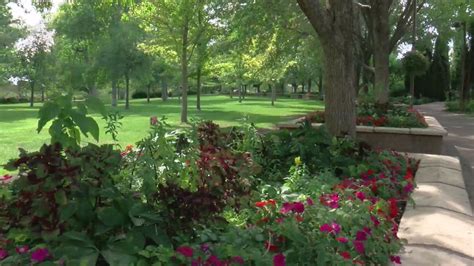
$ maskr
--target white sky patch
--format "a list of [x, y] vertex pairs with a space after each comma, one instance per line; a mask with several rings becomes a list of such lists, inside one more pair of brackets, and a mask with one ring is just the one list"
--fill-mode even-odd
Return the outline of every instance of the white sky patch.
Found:
[[[18, 0], [17, 3], [10, 2], [7, 5], [10, 9], [13, 19], [21, 21], [22, 25], [23, 25], [29, 29], [32, 29], [40, 27], [44, 27], [45, 23], [44, 17], [42, 15], [34, 6], [32, 3], [32, 0]], [[59, 8], [66, 0], [52, 0], [53, 5], [51, 10], [48, 11], [48, 13], [53, 13], [57, 12]]]

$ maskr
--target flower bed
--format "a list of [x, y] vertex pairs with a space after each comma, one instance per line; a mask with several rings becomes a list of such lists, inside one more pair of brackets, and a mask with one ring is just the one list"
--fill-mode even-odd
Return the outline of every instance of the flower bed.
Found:
[[19, 158], [9, 163], [8, 170], [18, 170], [18, 178], [10, 182], [0, 182], [0, 263], [19, 265], [35, 264], [134, 265], [267, 265], [384, 264], [388, 261], [400, 262], [396, 255], [402, 244], [396, 235], [401, 212], [415, 185], [413, 179], [418, 162], [395, 152], [376, 152], [346, 139], [332, 139], [325, 131], [309, 128], [259, 135], [254, 127], [246, 126], [226, 132], [221, 131], [217, 125], [208, 122], [184, 131], [171, 131], [163, 121], [157, 121], [149, 135], [135, 146], [127, 146], [123, 152], [110, 145], [64, 148], [60, 144], [46, 145], [39, 151], [31, 153], [22, 152]]
[[[428, 125], [423, 116], [416, 110], [403, 105], [391, 105], [385, 109], [376, 108], [373, 104], [362, 104], [358, 106], [358, 111], [356, 124], [362, 126], [390, 127], [399, 128], [426, 128]], [[325, 123], [325, 118], [324, 111], [316, 111], [305, 116], [305, 120], [306, 120], [312, 123]]]

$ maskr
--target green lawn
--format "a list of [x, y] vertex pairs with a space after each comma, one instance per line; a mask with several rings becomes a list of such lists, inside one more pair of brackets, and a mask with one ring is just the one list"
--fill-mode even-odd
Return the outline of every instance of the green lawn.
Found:
[[[231, 99], [227, 96], [202, 96], [202, 112], [197, 112], [195, 108], [196, 96], [191, 96], [189, 100], [189, 116], [214, 121], [224, 127], [237, 125], [245, 115], [260, 128], [271, 128], [275, 123], [287, 120], [295, 116], [307, 113], [314, 110], [323, 108], [323, 104], [318, 101], [294, 99], [278, 99], [275, 106], [271, 106], [269, 99], [256, 97], [248, 98], [240, 104], [236, 98]], [[29, 108], [27, 104], [15, 104], [13, 105], [0, 105], [0, 166], [17, 155], [20, 147], [30, 151], [38, 149], [41, 145], [49, 140], [47, 128], [40, 134], [36, 133], [38, 107]], [[125, 117], [122, 121], [123, 125], [118, 137], [121, 145], [132, 144], [144, 137], [149, 127], [149, 116], [167, 117], [169, 123], [175, 126], [179, 126], [180, 106], [176, 98], [163, 103], [160, 99], [153, 99], [151, 103], [147, 105], [146, 100], [135, 100], [131, 102], [131, 108], [127, 111], [121, 106], [117, 108]], [[101, 143], [111, 142], [110, 136], [104, 136], [103, 129], [101, 135]], [[104, 124], [102, 120], [98, 119], [101, 129]]]

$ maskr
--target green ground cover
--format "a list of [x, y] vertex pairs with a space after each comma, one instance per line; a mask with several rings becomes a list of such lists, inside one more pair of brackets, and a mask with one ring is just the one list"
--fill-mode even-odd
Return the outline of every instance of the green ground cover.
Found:
[[[231, 99], [227, 96], [202, 96], [202, 112], [195, 111], [195, 96], [191, 96], [189, 100], [189, 113], [190, 117], [214, 121], [223, 127], [238, 125], [243, 117], [248, 115], [251, 122], [255, 123], [258, 128], [270, 128], [275, 123], [287, 120], [291, 117], [300, 115], [323, 108], [323, 103], [318, 101], [295, 99], [278, 99], [276, 105], [272, 107], [268, 98], [248, 98], [240, 104], [236, 98]], [[38, 106], [30, 109], [27, 104], [9, 104], [0, 106], [0, 165], [4, 164], [11, 158], [17, 156], [20, 147], [30, 151], [37, 150], [41, 145], [50, 139], [46, 129], [39, 134], [36, 133]], [[180, 106], [176, 98], [163, 103], [160, 99], [153, 99], [151, 103], [147, 105], [146, 100], [132, 100], [131, 109], [126, 112], [121, 105], [117, 108], [124, 117], [122, 121], [123, 125], [118, 137], [121, 145], [132, 144], [146, 136], [149, 126], [149, 116], [167, 117], [169, 123], [175, 126], [179, 126]], [[104, 120], [97, 119], [101, 127], [101, 143], [111, 142], [110, 136], [104, 136]], [[4, 171], [0, 168], [0, 174]]]

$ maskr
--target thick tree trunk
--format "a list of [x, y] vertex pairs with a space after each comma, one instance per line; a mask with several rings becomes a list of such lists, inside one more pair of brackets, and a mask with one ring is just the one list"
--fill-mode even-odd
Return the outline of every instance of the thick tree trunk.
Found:
[[189, 19], [187, 15], [185, 15], [185, 19], [183, 27], [182, 38], [182, 42], [181, 65], [181, 76], [182, 92], [181, 115], [181, 122], [184, 123], [188, 122], [187, 116], [188, 108], [187, 94], [188, 88], [188, 61], [187, 54], [189, 26]]
[[390, 44], [390, 34], [389, 11], [392, 1], [383, 1], [377, 0], [372, 2], [370, 11], [372, 14], [374, 49], [375, 84], [375, 90], [376, 102], [381, 105], [384, 105], [388, 103], [389, 82], [389, 66]]
[[202, 70], [200, 65], [197, 70], [197, 85], [196, 102], [196, 106], [197, 110], [201, 111], [201, 78], [201, 74]]
[[297, 93], [297, 84], [296, 83], [292, 83], [292, 89], [294, 94]]
[[243, 102], [242, 101], [242, 87], [244, 86], [240, 85], [238, 86], [239, 88], [238, 89], [239, 93], [238, 97], [239, 95], [239, 103]]
[[130, 81], [129, 76], [127, 73], [125, 76], [126, 85], [125, 98], [126, 103], [125, 101], [125, 109], [129, 109], [129, 85]]
[[33, 107], [34, 105], [34, 93], [35, 83], [33, 80], [30, 84], [31, 93], [30, 94], [30, 107]]
[[308, 88], [307, 90], [309, 94], [310, 92], [311, 94], [312, 80], [310, 79], [308, 79], [308, 86], [307, 84]]
[[258, 96], [259, 95], [260, 97], [261, 91], [260, 90], [261, 84], [258, 84], [256, 88], [256, 92]]
[[117, 105], [117, 93], [118, 95], [117, 86], [117, 81], [112, 81], [112, 91], [111, 93], [112, 101], [111, 103], [112, 107], [116, 107]]
[[334, 136], [347, 136], [356, 137], [356, 111], [354, 81], [354, 38], [353, 34], [354, 30], [354, 5], [353, 1], [341, 0], [326, 1], [324, 6], [320, 0], [298, 0], [298, 3], [303, 11], [318, 34], [324, 53], [324, 64], [325, 96], [325, 125], [329, 132]]

